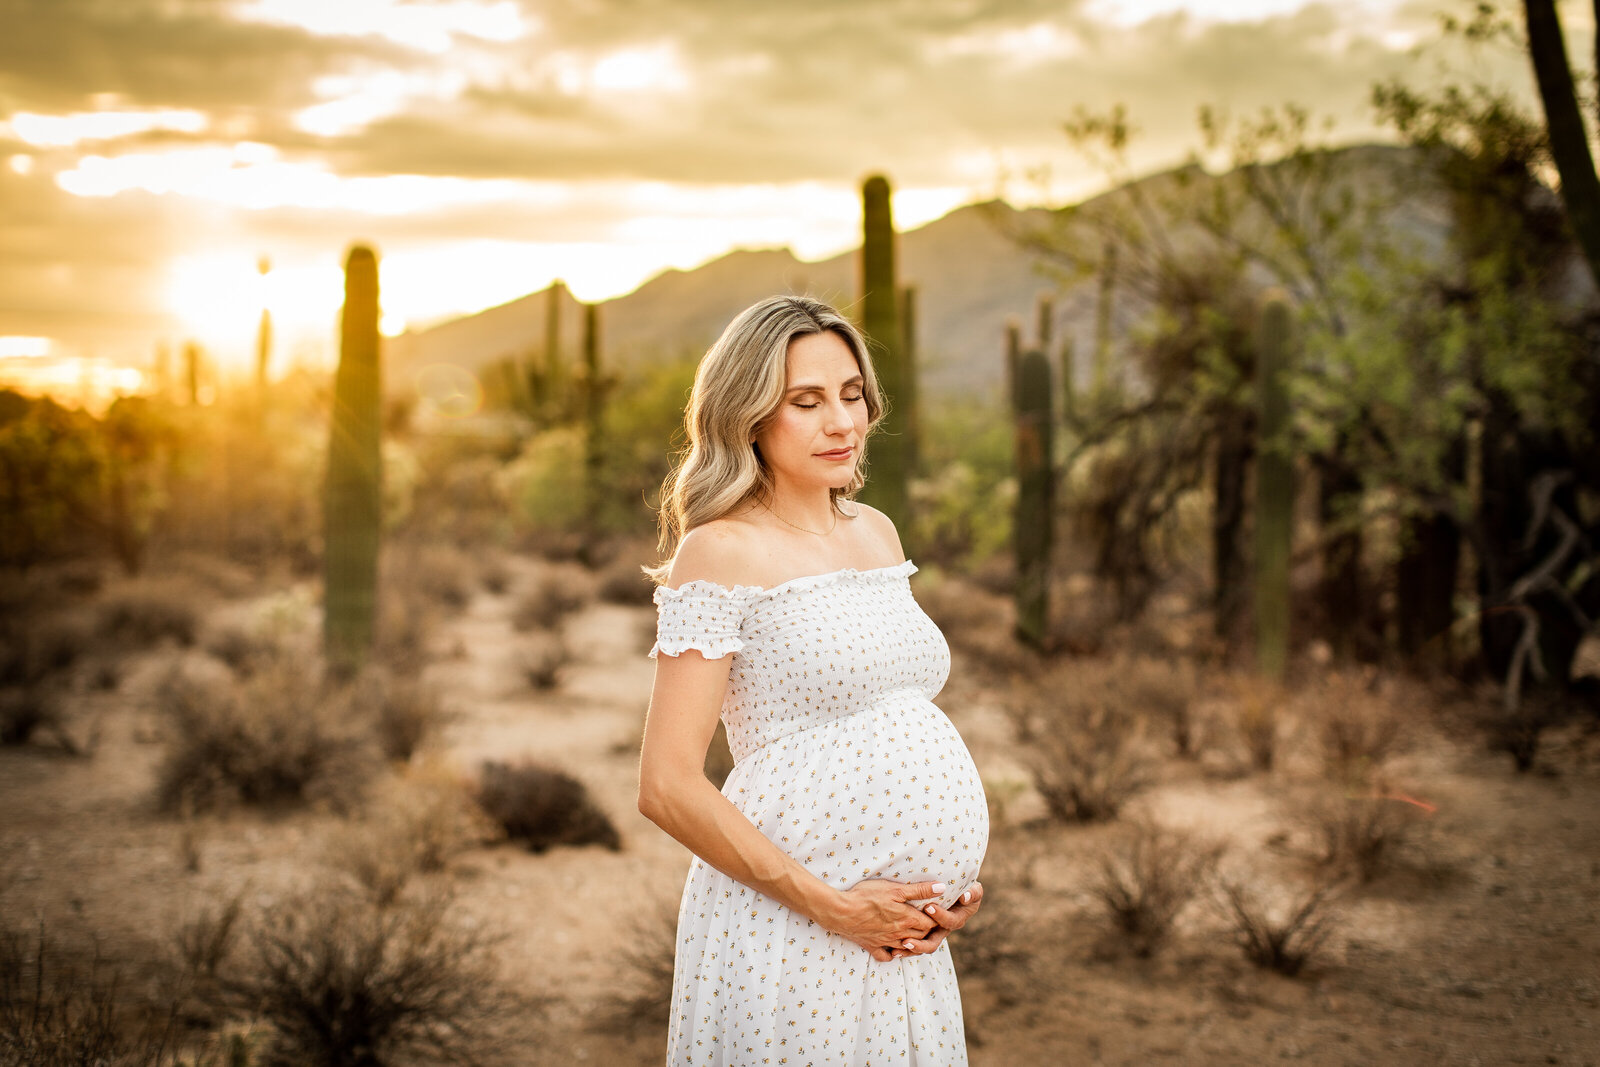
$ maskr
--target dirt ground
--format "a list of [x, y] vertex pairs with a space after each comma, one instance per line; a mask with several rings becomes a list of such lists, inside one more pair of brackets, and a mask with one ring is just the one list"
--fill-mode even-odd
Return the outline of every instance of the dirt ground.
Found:
[[[1600, 736], [1572, 726], [1548, 737], [1535, 771], [1521, 775], [1477, 737], [1448, 732], [1431, 708], [1412, 708], [1417, 742], [1388, 768], [1407, 793], [1431, 806], [1394, 868], [1340, 900], [1327, 950], [1295, 979], [1255, 968], [1232, 943], [1220, 911], [1201, 904], [1187, 910], [1173, 939], [1148, 960], [1107, 949], [1106, 925], [1088, 889], [1095, 853], [1120, 827], [1049, 823], [1024, 777], [1001, 700], [958, 649], [950, 683], [937, 700], [969, 742], [995, 804], [994, 831], [983, 878], [992, 931], [964, 963], [963, 932], [952, 940], [973, 1064], [1243, 1064], [1295, 1059], [1310, 1064], [1600, 1064]], [[605, 1022], [608, 998], [642, 988], [634, 958], [678, 902], [689, 854], [635, 811], [637, 748], [652, 676], [653, 609], [592, 602], [567, 619], [563, 633], [577, 656], [554, 691], [530, 690], [516, 670], [521, 636], [510, 624], [517, 593], [550, 564], [515, 558], [511, 586], [500, 596], [481, 591], [436, 633], [426, 676], [440, 683], [455, 713], [433, 758], [469, 775], [482, 758], [545, 757], [582, 778], [622, 833], [623, 849], [561, 847], [539, 856], [504, 843], [458, 855], [446, 872], [463, 907], [506, 935], [498, 960], [506, 983], [545, 1005], [527, 1063], [661, 1064], [664, 1031]], [[151, 803], [163, 727], [151, 699], [166, 663], [200, 653], [168, 645], [133, 655], [114, 690], [75, 692], [70, 717], [100, 731], [92, 758], [66, 757], [42, 743], [0, 750], [0, 850], [5, 856], [1, 902], [11, 917], [95, 930], [112, 946], [153, 938], [207, 901], [247, 886], [251, 900], [267, 905], [318, 859], [344, 819], [310, 810], [280, 816], [241, 811], [201, 819], [189, 830]], [[1304, 883], [1307, 866], [1280, 800], [1307, 773], [1288, 758], [1274, 773], [1232, 776], [1204, 763], [1172, 759], [1139, 805], [1159, 821], [1228, 840], [1231, 868], [1281, 892]], [[311, 590], [223, 602], [208, 621], [310, 611]]]

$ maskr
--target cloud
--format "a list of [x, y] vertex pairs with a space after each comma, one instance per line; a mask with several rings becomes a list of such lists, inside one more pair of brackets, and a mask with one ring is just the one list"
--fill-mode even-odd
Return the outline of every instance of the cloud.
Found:
[[[1079, 105], [1098, 112], [1123, 103], [1139, 131], [1132, 155], [1136, 171], [1171, 165], [1199, 143], [1194, 114], [1203, 102], [1245, 112], [1292, 100], [1338, 120], [1341, 139], [1372, 137], [1369, 88], [1380, 79], [1435, 80], [1434, 60], [1412, 56], [1404, 46], [1434, 34], [1433, 0], [1309, 4], [1267, 18], [1228, 21], [1173, 11], [1169, 0], [1149, 0], [1150, 19], [1106, 19], [1098, 0], [819, 0], [803, 5], [724, 0], [586, 0], [585, 4], [472, 0], [8, 0], [0, 63], [0, 333], [49, 333], [29, 322], [164, 321], [171, 261], [206, 250], [333, 263], [349, 239], [368, 236], [418, 264], [426, 247], [486, 241], [507, 264], [533, 262], [510, 245], [542, 245], [576, 254], [612, 237], [663, 257], [726, 244], [805, 243], [814, 255], [852, 238], [854, 184], [873, 171], [941, 203], [1005, 193], [1016, 199], [1089, 194], [1101, 180], [1069, 146], [1059, 126]], [[1474, 71], [1527, 92], [1523, 58], [1505, 50], [1471, 57]], [[126, 134], [73, 143], [76, 130]]]

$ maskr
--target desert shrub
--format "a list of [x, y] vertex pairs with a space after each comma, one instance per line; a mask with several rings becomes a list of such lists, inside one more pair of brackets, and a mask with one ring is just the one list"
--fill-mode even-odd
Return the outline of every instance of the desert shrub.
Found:
[[1231, 679], [1233, 721], [1236, 729], [1248, 752], [1251, 765], [1258, 771], [1270, 771], [1276, 761], [1278, 743], [1279, 709], [1285, 699], [1281, 689], [1270, 681], [1251, 675], [1237, 675]]
[[1039, 692], [1028, 701], [1028, 708], [1015, 713], [1023, 741], [1031, 741], [1026, 756], [1035, 786], [1053, 816], [1064, 821], [1090, 822], [1114, 818], [1125, 803], [1152, 782], [1153, 766], [1145, 751], [1144, 720], [1135, 715], [1117, 681], [1117, 666], [1103, 663], [1084, 663], [1048, 676]]
[[597, 1029], [635, 1033], [666, 1030], [671, 1012], [677, 935], [678, 901], [662, 900], [654, 907], [633, 911], [626, 923], [626, 936], [616, 954], [622, 971], [617, 989], [608, 996], [592, 1021]]
[[503, 555], [497, 552], [488, 556], [484, 561], [479, 572], [479, 581], [484, 589], [494, 595], [504, 595], [510, 587], [513, 576], [510, 566]]
[[195, 640], [199, 618], [195, 591], [185, 583], [147, 579], [126, 584], [105, 596], [101, 603], [99, 629], [102, 636], [142, 647], [154, 644], [165, 637], [172, 637], [183, 645], [192, 645]]
[[93, 949], [80, 952], [57, 942], [43, 925], [29, 933], [8, 925], [0, 928], [0, 1063], [44, 1067], [82, 1067], [103, 1064], [119, 1067], [161, 1067], [178, 1062], [170, 1025], [176, 1014], [176, 1003], [152, 1003], [124, 979], [123, 970], [105, 957], [97, 941]]
[[248, 933], [249, 958], [227, 985], [234, 1001], [271, 1027], [259, 1067], [298, 1067], [309, 1063], [334, 1067], [368, 1067], [405, 1060], [442, 1064], [474, 1064], [492, 1039], [497, 1016], [514, 1010], [495, 980], [491, 938], [481, 929], [449, 921], [449, 898], [438, 897], [381, 908], [363, 895], [324, 885], [260, 911]]
[[1544, 733], [1564, 721], [1569, 712], [1558, 695], [1537, 688], [1524, 692], [1509, 707], [1502, 692], [1486, 685], [1476, 696], [1473, 717], [1483, 732], [1489, 750], [1509, 754], [1518, 773], [1526, 772], [1534, 766]]
[[43, 615], [24, 609], [0, 621], [0, 685], [32, 686], [59, 672], [68, 670], [95, 646], [94, 626], [81, 615], [65, 613]]
[[344, 825], [327, 839], [324, 855], [331, 866], [351, 876], [380, 905], [392, 904], [415, 875], [442, 870], [451, 856], [498, 835], [499, 831], [456, 782], [410, 782], [385, 794], [374, 818]]
[[1335, 919], [1330, 906], [1340, 892], [1341, 883], [1334, 881], [1318, 883], [1300, 896], [1292, 898], [1280, 907], [1271, 906], [1262, 895], [1240, 879], [1228, 878], [1213, 882], [1216, 897], [1231, 926], [1235, 942], [1254, 964], [1293, 977], [1323, 948], [1333, 929]]
[[1196, 749], [1194, 710], [1198, 687], [1193, 666], [1185, 662], [1141, 657], [1131, 662], [1122, 680], [1129, 703], [1155, 720], [1168, 725], [1178, 757], [1187, 759], [1194, 757]]
[[1102, 852], [1092, 890], [1117, 930], [1140, 957], [1149, 957], [1167, 938], [1180, 914], [1193, 901], [1211, 876], [1224, 848], [1217, 844], [1197, 844], [1189, 835], [1140, 819], [1115, 847]]
[[541, 852], [555, 845], [599, 844], [616, 851], [621, 847], [620, 836], [609, 818], [593, 802], [582, 782], [557, 769], [528, 760], [514, 764], [484, 761], [477, 796], [478, 803], [509, 838], [524, 843], [531, 851]]
[[603, 570], [599, 582], [598, 594], [601, 600], [610, 603], [633, 605], [652, 605], [656, 585], [643, 572], [637, 559], [624, 557]]
[[1023, 1001], [1029, 995], [1026, 968], [1033, 955], [1037, 939], [1021, 911], [1003, 895], [986, 898], [980, 909], [951, 940], [961, 974], [986, 980], [1002, 1005], [1009, 1006]]
[[206, 651], [225, 663], [239, 676], [247, 676], [253, 673], [259, 665], [278, 652], [276, 644], [269, 638], [247, 627], [237, 624], [230, 624], [217, 627], [210, 631], [201, 643]]
[[428, 544], [412, 549], [407, 569], [408, 580], [425, 596], [448, 608], [458, 610], [467, 606], [477, 581], [473, 561], [460, 549], [450, 544]]
[[1317, 859], [1322, 865], [1338, 872], [1353, 875], [1363, 884], [1370, 882], [1394, 860], [1396, 852], [1410, 838], [1424, 810], [1378, 787], [1369, 793], [1354, 795], [1332, 793], [1321, 795], [1307, 803], [1300, 817], [1310, 828], [1317, 846]]
[[1340, 780], [1363, 779], [1399, 748], [1404, 738], [1404, 722], [1394, 706], [1374, 689], [1375, 676], [1362, 677], [1352, 672], [1330, 673], [1302, 696], [1304, 712], [1316, 729], [1327, 775]]
[[379, 747], [386, 758], [402, 762], [410, 760], [429, 738], [437, 734], [449, 719], [437, 686], [418, 677], [398, 675], [376, 663], [365, 670], [360, 680], [360, 703], [371, 718]]
[[159, 687], [158, 704], [172, 724], [168, 749], [158, 771], [157, 799], [164, 811], [203, 810], [230, 802], [253, 804], [323, 802], [342, 809], [355, 802], [377, 761], [371, 729], [353, 707], [352, 687], [326, 684], [319, 671], [281, 657], [240, 683], [206, 681], [175, 667]]
[[584, 583], [565, 572], [551, 572], [542, 577], [529, 592], [520, 599], [513, 617], [514, 628], [520, 632], [538, 629], [554, 629], [565, 615], [582, 606], [590, 595]]
[[173, 947], [183, 968], [187, 973], [209, 979], [216, 979], [235, 948], [240, 930], [239, 921], [243, 911], [243, 893], [236, 893], [217, 903], [204, 906], [180, 922], [173, 935]]
[[518, 650], [518, 665], [523, 676], [532, 688], [543, 690], [554, 688], [558, 683], [561, 670], [574, 659], [571, 650], [557, 633], [537, 633], [530, 636]]
[[59, 732], [63, 724], [58, 694], [42, 685], [23, 686], [0, 689], [0, 745], [23, 745], [42, 732], [53, 731]]

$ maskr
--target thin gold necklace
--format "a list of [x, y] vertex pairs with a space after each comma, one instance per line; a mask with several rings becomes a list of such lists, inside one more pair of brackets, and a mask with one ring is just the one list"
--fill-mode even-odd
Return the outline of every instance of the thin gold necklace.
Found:
[[833, 525], [824, 533], [820, 533], [797, 525], [784, 518], [771, 508], [770, 505], [762, 504], [767, 510], [781, 521], [795, 529], [809, 533], [815, 536], [826, 536], [832, 533], [838, 522], [838, 513], [836, 509], [834, 512]]

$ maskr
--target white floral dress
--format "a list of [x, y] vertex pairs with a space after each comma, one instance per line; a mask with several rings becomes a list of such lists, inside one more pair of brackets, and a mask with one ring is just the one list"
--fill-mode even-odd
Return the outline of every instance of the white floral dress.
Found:
[[[918, 568], [909, 560], [887, 567], [804, 576], [767, 589], [697, 580], [655, 590], [659, 630], [650, 658], [694, 648], [710, 659], [733, 654], [722, 715], [735, 765], [721, 790], [766, 836], [818, 877], [841, 890], [869, 877], [946, 883], [941, 903], [949, 907], [977, 877], [988, 843], [988, 808], [978, 772], [958, 732], [932, 700], [949, 676], [949, 645], [910, 593], [909, 576]], [[961, 1004], [948, 939], [934, 953], [876, 962], [866, 950], [716, 870], [692, 857], [679, 914], [668, 1054], [669, 1065], [951, 1065], [967, 1063]]]

